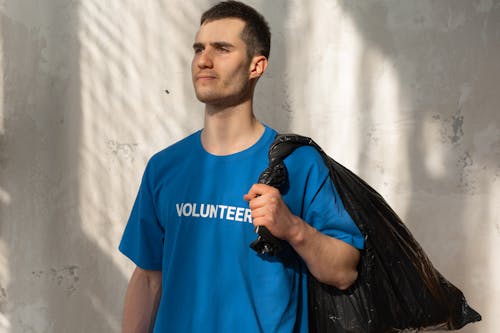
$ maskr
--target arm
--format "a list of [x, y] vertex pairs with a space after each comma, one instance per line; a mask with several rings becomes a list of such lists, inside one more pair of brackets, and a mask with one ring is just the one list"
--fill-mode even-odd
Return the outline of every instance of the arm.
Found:
[[122, 333], [142, 333], [151, 332], [153, 328], [159, 303], [161, 292], [161, 279], [162, 275], [161, 271], [144, 270], [138, 267], [136, 267], [129, 282], [125, 298], [122, 325]]
[[274, 236], [287, 241], [304, 260], [310, 272], [321, 282], [343, 289], [348, 288], [357, 278], [357, 266], [360, 255], [358, 250], [345, 242], [323, 234], [298, 217], [292, 214], [286, 205], [277, 189], [263, 184], [255, 184], [244, 197], [249, 203], [253, 220], [255, 226], [266, 226]]

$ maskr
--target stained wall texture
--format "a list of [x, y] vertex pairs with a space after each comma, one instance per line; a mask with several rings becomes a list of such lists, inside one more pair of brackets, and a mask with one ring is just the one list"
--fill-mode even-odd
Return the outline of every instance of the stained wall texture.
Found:
[[[191, 46], [201, 12], [216, 1], [200, 0], [133, 1], [129, 0], [0, 0], [0, 332], [119, 332], [124, 291], [133, 266], [116, 250], [148, 156], [202, 126], [203, 107], [195, 100], [190, 80]], [[464, 292], [470, 304], [483, 315], [483, 322], [466, 327], [463, 332], [500, 332], [500, 146], [500, 1], [494, 0], [393, 1], [389, 0], [247, 0], [268, 17], [274, 35], [270, 67], [257, 92], [256, 111], [261, 119], [282, 131], [293, 131], [314, 137], [328, 152], [377, 188], [406, 222], [437, 268]]]

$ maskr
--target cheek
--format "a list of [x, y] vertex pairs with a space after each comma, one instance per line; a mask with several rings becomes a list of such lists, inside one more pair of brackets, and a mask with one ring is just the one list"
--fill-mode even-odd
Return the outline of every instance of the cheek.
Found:
[[228, 71], [228, 74], [227, 78], [229, 78], [233, 85], [243, 86], [246, 85], [249, 79], [247, 67], [240, 66], [232, 69], [230, 73]]
[[196, 60], [196, 59], [194, 56], [191, 62], [191, 70], [192, 76], [194, 76], [196, 65], [195, 66]]

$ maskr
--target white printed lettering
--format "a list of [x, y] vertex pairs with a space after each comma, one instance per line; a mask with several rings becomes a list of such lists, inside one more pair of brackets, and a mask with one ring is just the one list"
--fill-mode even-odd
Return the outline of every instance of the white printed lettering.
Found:
[[176, 207], [177, 213], [179, 217], [181, 216], [182, 208], [184, 204], [178, 205], [180, 204], [176, 204]]
[[192, 216], [195, 217], [200, 217], [200, 216], [199, 212], [196, 212], [197, 205], [195, 202], [193, 205], [193, 209]]
[[218, 218], [223, 219], [224, 219], [224, 213], [227, 207], [228, 206], [223, 205], [219, 205], [216, 207], [220, 208], [220, 217]]
[[253, 223], [252, 217], [251, 215], [251, 211], [250, 209], [246, 209], [245, 212], [244, 222]]
[[226, 219], [228, 220], [232, 220], [233, 222], [235, 218], [234, 217], [236, 209], [236, 207], [230, 206], [229, 206], [227, 210]]
[[243, 222], [243, 217], [244, 211], [245, 209], [241, 207], [237, 207], [236, 212], [235, 220], [239, 222]]
[[[201, 203], [200, 209], [200, 213], [201, 217], [206, 218], [209, 216], [209, 209], [210, 205], [202, 204]], [[207, 209], [204, 209], [205, 208]]]
[[217, 206], [215, 205], [210, 205], [210, 218], [215, 219], [213, 218], [217, 218]]
[[251, 215], [251, 210], [248, 208], [224, 205], [203, 204], [193, 203], [176, 203], [175, 206], [178, 217], [190, 217], [208, 219], [216, 219], [249, 223], [253, 223]]
[[184, 203], [186, 204], [183, 204], [183, 207], [182, 212], [184, 216], [191, 216], [192, 212], [193, 209], [192, 204], [188, 203]]

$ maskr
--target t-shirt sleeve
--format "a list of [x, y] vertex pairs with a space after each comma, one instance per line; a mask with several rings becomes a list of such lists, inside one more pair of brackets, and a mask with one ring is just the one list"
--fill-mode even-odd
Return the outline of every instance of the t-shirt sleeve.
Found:
[[[325, 234], [343, 241], [359, 249], [364, 249], [364, 238], [354, 221], [346, 210], [330, 176], [329, 171], [320, 154], [313, 147], [300, 147], [290, 156], [289, 161], [285, 160], [289, 172], [290, 186], [299, 187], [294, 190], [301, 190], [302, 194], [300, 217], [321, 232]], [[294, 180], [297, 184], [293, 185]]]
[[147, 167], [142, 179], [140, 187], [119, 246], [119, 250], [141, 268], [149, 270], [161, 270], [162, 266], [162, 260], [164, 233], [164, 229], [159, 221], [157, 216], [152, 188], [154, 176], [152, 168], [151, 161]]

